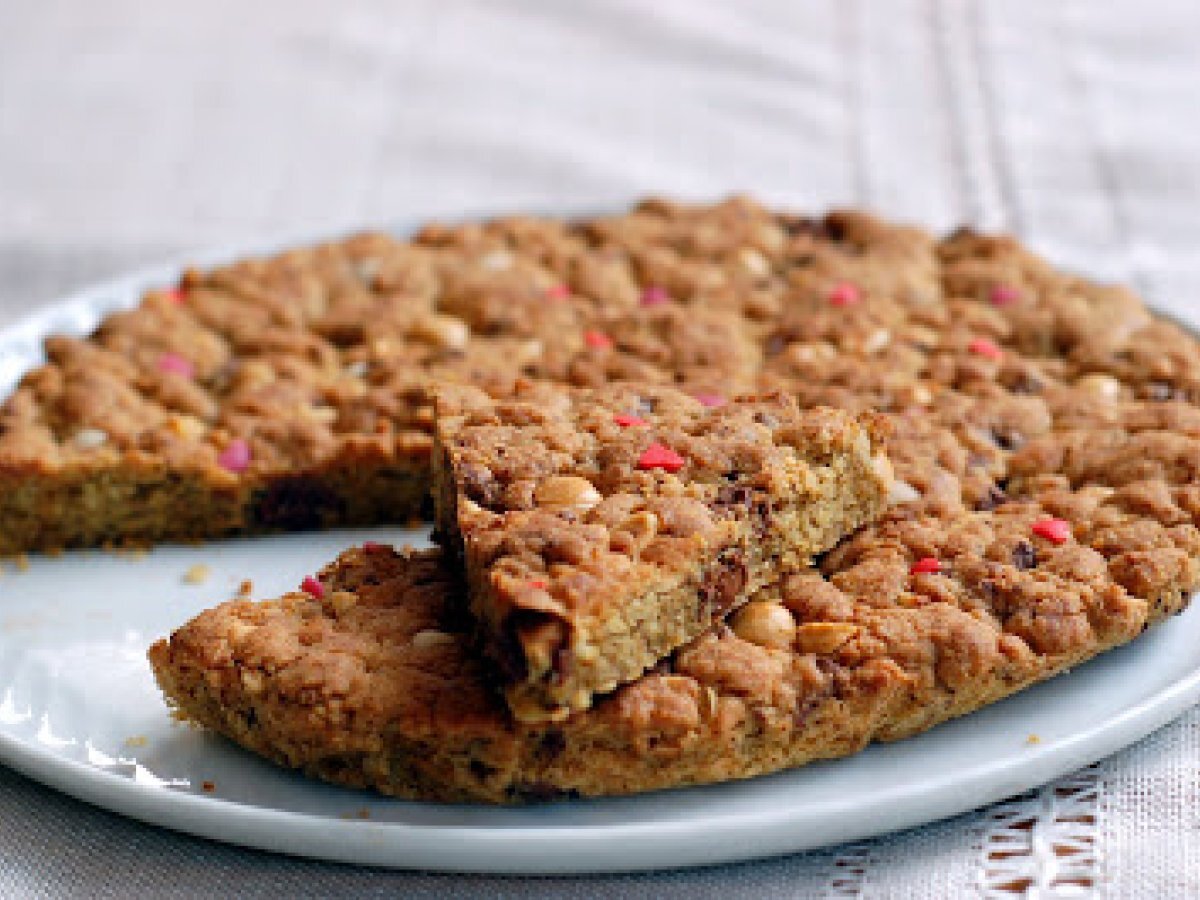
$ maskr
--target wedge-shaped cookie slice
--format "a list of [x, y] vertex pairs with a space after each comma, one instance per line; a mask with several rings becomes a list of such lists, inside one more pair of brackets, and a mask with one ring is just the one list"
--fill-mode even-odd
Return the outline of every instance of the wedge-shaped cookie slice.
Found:
[[480, 624], [486, 650], [502, 669], [513, 714], [521, 720], [557, 719], [590, 705], [592, 697], [638, 677], [677, 647], [700, 634], [784, 570], [797, 568], [879, 513], [888, 494], [890, 467], [880, 447], [880, 420], [829, 409], [801, 410], [792, 398], [779, 394], [732, 399], [696, 398], [666, 386], [610, 385], [590, 391], [532, 384], [501, 400], [471, 388], [450, 388], [438, 396], [434, 460], [434, 493], [438, 534], [465, 563], [471, 610]]
[[[1008, 695], [1140, 634], [1150, 624], [1183, 607], [1197, 567], [1182, 550], [1165, 546], [1143, 554], [1138, 597], [1106, 575], [1102, 555], [1075, 538], [1042, 537], [1038, 504], [1013, 502], [992, 513], [964, 513], [952, 518], [900, 512], [856, 537], [827, 558], [823, 573], [809, 569], [785, 578], [647, 674], [559, 724], [514, 722], [472, 644], [472, 625], [463, 614], [460, 576], [438, 551], [400, 551], [373, 546], [348, 551], [302, 591], [269, 602], [233, 601], [206, 612], [151, 648], [150, 659], [166, 698], [185, 716], [276, 762], [333, 782], [421, 800], [505, 802], [619, 794], [743, 778], [855, 752], [873, 740], [899, 739]], [[1082, 519], [1074, 531], [1088, 540], [1103, 537]], [[920, 563], [930, 551], [938, 553], [942, 570]]]

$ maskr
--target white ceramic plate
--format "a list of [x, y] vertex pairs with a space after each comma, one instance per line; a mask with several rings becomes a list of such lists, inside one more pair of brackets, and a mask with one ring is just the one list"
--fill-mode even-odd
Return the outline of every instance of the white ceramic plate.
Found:
[[[34, 558], [27, 572], [9, 567], [0, 580], [0, 760], [42, 782], [95, 804], [156, 824], [228, 842], [312, 857], [393, 867], [520, 873], [572, 873], [676, 867], [760, 857], [866, 837], [960, 813], [1039, 785], [1124, 747], [1177, 716], [1200, 697], [1200, 608], [1191, 610], [1124, 648], [1014, 698], [905, 742], [872, 748], [855, 757], [743, 782], [629, 798], [512, 809], [410, 803], [327, 786], [276, 768], [217, 738], [171, 721], [153, 684], [144, 656], [149, 643], [204, 608], [231, 596], [242, 578], [254, 580], [256, 597], [288, 590], [343, 548], [365, 539], [422, 542], [425, 533], [378, 529], [158, 548], [142, 559], [92, 552]], [[40, 358], [39, 341], [49, 332], [86, 333], [106, 310], [134, 302], [144, 287], [173, 283], [178, 269], [165, 267], [95, 288], [0, 334], [0, 391]], [[196, 563], [211, 567], [203, 585], [184, 584], [183, 574]]]

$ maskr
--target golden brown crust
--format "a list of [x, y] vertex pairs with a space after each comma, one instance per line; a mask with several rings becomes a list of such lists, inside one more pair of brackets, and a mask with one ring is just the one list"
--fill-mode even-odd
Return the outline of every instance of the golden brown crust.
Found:
[[[876, 539], [865, 533], [825, 578], [815, 570], [799, 573], [760, 593], [751, 604], [767, 607], [788, 624], [767, 629], [720, 626], [697, 639], [648, 674], [560, 723], [513, 721], [473, 646], [459, 579], [438, 551], [400, 551], [372, 546], [349, 551], [320, 574], [323, 597], [302, 592], [264, 603], [235, 601], [210, 610], [153, 646], [149, 655], [160, 686], [181, 713], [284, 765], [332, 781], [422, 800], [508, 802], [616, 794], [742, 778], [856, 751], [871, 741], [901, 738], [1005, 696], [1129, 639], [1183, 605], [1178, 569], [1161, 571], [1159, 605], [1136, 598], [1106, 578], [1099, 555], [1081, 546], [1044, 547], [1034, 570], [1011, 561], [1012, 533], [1022, 532], [1037, 507], [1013, 503], [1001, 512], [966, 514], [943, 540], [944, 552], [967, 554], [949, 575], [910, 575], [904, 557], [923, 553], [937, 524], [913, 511], [898, 510]], [[863, 552], [881, 546], [885, 536], [891, 555]]]
[[732, 611], [782, 571], [796, 570], [881, 511], [890, 487], [890, 467], [880, 448], [882, 425], [875, 417], [822, 408], [804, 411], [783, 394], [699, 400], [671, 387], [623, 383], [590, 390], [564, 390], [543, 384], [522, 386], [515, 397], [492, 398], [480, 390], [462, 387], [443, 390], [438, 400], [434, 478], [438, 531], [465, 563], [472, 610], [482, 626], [486, 649], [506, 675], [509, 706], [523, 720], [557, 718], [590, 705], [591, 696], [631, 680]]

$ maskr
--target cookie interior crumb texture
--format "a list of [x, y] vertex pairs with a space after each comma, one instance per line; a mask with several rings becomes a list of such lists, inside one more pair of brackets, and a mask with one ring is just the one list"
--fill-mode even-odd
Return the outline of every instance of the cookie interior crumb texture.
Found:
[[585, 391], [529, 385], [499, 400], [470, 387], [443, 391], [438, 399], [433, 482], [438, 533], [465, 564], [472, 610], [483, 629], [486, 648], [508, 682], [507, 699], [514, 714], [523, 720], [559, 719], [641, 673], [721, 619], [779, 574], [803, 567], [853, 529], [876, 517], [888, 496], [891, 469], [881, 450], [883, 423], [867, 413], [856, 417], [826, 407], [805, 411], [783, 393], [704, 402], [673, 388], [625, 383]]

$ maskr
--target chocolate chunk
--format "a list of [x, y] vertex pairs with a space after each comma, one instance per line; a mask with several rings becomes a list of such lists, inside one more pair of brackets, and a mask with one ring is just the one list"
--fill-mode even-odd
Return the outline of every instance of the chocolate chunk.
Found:
[[741, 595], [748, 578], [747, 566], [742, 553], [732, 553], [720, 560], [717, 567], [706, 579], [699, 589], [701, 619], [707, 620], [727, 612]]
[[1012, 451], [1020, 448], [1025, 442], [1024, 437], [1014, 429], [1003, 427], [993, 427], [991, 431], [993, 440], [1001, 449]]
[[558, 757], [566, 748], [567, 744], [565, 736], [561, 730], [556, 728], [550, 728], [541, 738], [538, 747], [539, 756], [548, 760]]
[[466, 461], [460, 467], [458, 473], [464, 494], [470, 499], [484, 507], [492, 507], [499, 502], [501, 488], [491, 471], [484, 466]]
[[1022, 540], [1016, 544], [1012, 552], [1013, 563], [1019, 570], [1026, 570], [1034, 568], [1038, 563], [1037, 553], [1035, 547], [1028, 541]]
[[1007, 502], [1009, 498], [1007, 495], [999, 486], [992, 484], [976, 504], [976, 509], [980, 511], [990, 511]]
[[485, 781], [495, 774], [497, 770], [478, 759], [472, 759], [468, 766], [470, 772], [478, 781]]

